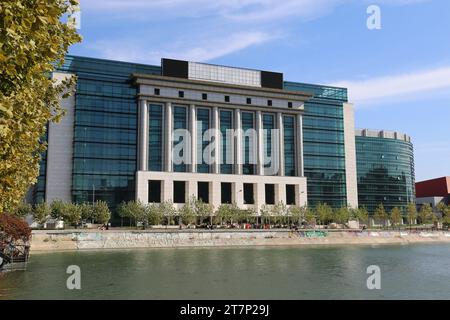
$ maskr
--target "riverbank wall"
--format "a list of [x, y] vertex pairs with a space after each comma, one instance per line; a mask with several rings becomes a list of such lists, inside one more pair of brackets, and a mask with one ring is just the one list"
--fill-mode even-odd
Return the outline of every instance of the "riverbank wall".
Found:
[[37, 230], [32, 232], [31, 253], [54, 251], [95, 250], [108, 249], [155, 248], [202, 247], [263, 246], [317, 245], [347, 245], [398, 244], [440, 242], [450, 242], [450, 232], [437, 231], [431, 232], [385, 231], [341, 231], [309, 230], [303, 231], [275, 230], [150, 230], [119, 230], [110, 230], [106, 231], [94, 230], [67, 230], [53, 231]]

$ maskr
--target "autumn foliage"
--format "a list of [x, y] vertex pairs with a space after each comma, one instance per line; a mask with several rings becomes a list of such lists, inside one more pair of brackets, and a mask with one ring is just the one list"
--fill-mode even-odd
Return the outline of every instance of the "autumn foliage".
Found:
[[5, 214], [0, 214], [0, 241], [21, 241], [26, 242], [30, 239], [31, 235], [31, 230], [26, 221], [18, 217], [4, 213]]

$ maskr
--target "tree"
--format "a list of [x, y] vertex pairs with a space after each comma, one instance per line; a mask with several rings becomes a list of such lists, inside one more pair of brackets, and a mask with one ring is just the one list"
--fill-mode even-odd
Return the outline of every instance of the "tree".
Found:
[[340, 224], [346, 224], [349, 220], [350, 216], [350, 212], [348, 207], [342, 207], [338, 209], [337, 209], [335, 213], [335, 222], [336, 222]]
[[31, 205], [22, 201], [18, 204], [13, 212], [14, 215], [20, 218], [24, 218], [30, 214], [32, 214], [33, 209]]
[[50, 205], [51, 213], [51, 217], [57, 220], [60, 220], [64, 218], [65, 212], [65, 203], [62, 201], [58, 199], [56, 200], [54, 200]]
[[427, 202], [420, 207], [418, 217], [421, 224], [425, 224], [431, 221], [432, 219], [433, 211], [431, 206]]
[[281, 222], [287, 217], [288, 211], [287, 206], [281, 201], [272, 206], [272, 208], [270, 211], [271, 215], [274, 219], [277, 222]]
[[396, 226], [400, 224], [402, 220], [402, 216], [401, 211], [399, 208], [395, 207], [391, 210], [390, 215], [390, 220], [393, 226]]
[[62, 208], [62, 217], [65, 223], [68, 223], [69, 225], [73, 225], [76, 227], [80, 224], [82, 215], [81, 208], [78, 204], [68, 203], [64, 203], [63, 207]]
[[160, 213], [158, 214], [162, 217], [166, 217], [167, 221], [167, 225], [172, 225], [173, 220], [177, 213], [176, 209], [175, 209], [172, 201], [163, 201], [159, 206]]
[[314, 212], [311, 208], [307, 207], [306, 206], [305, 216], [305, 220], [308, 225], [308, 226], [312, 226], [315, 227], [316, 221], [316, 216]]
[[386, 226], [386, 222], [388, 217], [384, 207], [382, 203], [380, 203], [378, 207], [375, 209], [374, 216], [374, 220], [378, 222], [381, 222], [384, 228]]
[[369, 224], [369, 215], [368, 211], [365, 206], [363, 206], [356, 209], [354, 209], [355, 215], [357, 219], [360, 223], [364, 223]]
[[0, 214], [0, 247], [2, 247], [2, 241], [7, 243], [13, 241], [17, 241], [28, 242], [31, 237], [31, 230], [28, 225], [24, 220], [12, 215], [6, 214]]
[[317, 217], [321, 224], [324, 225], [328, 224], [332, 217], [332, 215], [333, 211], [331, 207], [325, 203], [326, 204], [319, 203], [316, 207], [316, 211]]
[[94, 219], [97, 223], [104, 224], [108, 223], [111, 217], [111, 213], [107, 204], [105, 201], [96, 201], [93, 206], [93, 215]]
[[437, 205], [437, 209], [440, 213], [442, 218], [441, 217], [442, 223], [446, 226], [450, 226], [450, 205], [446, 205], [445, 203], [441, 202]]
[[408, 222], [410, 226], [415, 223], [415, 221], [417, 217], [417, 212], [416, 205], [412, 202], [408, 204], [407, 209], [407, 216]]
[[44, 203], [39, 203], [34, 206], [33, 215], [33, 219], [40, 225], [44, 224], [48, 218], [51, 214], [51, 210], [47, 203], [43, 202]]
[[306, 206], [301, 207], [297, 206], [291, 206], [289, 209], [289, 213], [294, 223], [298, 224], [296, 225], [301, 225], [301, 224], [305, 219]]
[[79, 205], [81, 213], [81, 217], [82, 221], [92, 221], [94, 218], [94, 210], [93, 205], [92, 205], [88, 203], [83, 203]]
[[146, 206], [145, 207], [145, 211], [146, 219], [149, 225], [160, 225], [162, 221], [163, 217], [163, 213], [159, 205], [154, 203], [151, 203]]
[[[196, 219], [194, 208], [192, 207], [190, 202], [187, 202], [180, 208], [179, 213], [180, 218], [183, 224], [188, 225], [194, 224]], [[226, 205], [221, 205], [223, 206], [219, 207], [219, 212], [221, 208], [221, 207]]]
[[58, 121], [63, 114], [58, 98], [68, 96], [76, 79], [72, 78], [58, 83], [49, 76], [56, 66], [61, 65], [70, 45], [80, 41], [80, 37], [72, 26], [63, 22], [61, 16], [72, 13], [77, 4], [75, 0], [5, 0], [0, 2], [0, 105], [0, 213], [13, 210], [24, 197], [30, 185], [34, 184], [39, 173], [40, 154], [47, 148], [42, 141], [48, 121]]

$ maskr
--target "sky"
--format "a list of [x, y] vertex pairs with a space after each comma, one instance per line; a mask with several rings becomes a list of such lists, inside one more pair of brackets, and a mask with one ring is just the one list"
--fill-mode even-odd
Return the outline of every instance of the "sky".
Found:
[[[159, 65], [162, 57], [281, 72], [287, 81], [343, 86], [349, 88], [349, 100], [355, 104], [356, 127], [399, 131], [410, 135], [414, 144], [416, 181], [450, 175], [450, 1], [446, 0], [191, 0], [81, 0], [79, 31], [84, 41], [71, 47], [69, 54]], [[374, 13], [367, 10], [372, 4], [379, 7], [381, 25], [379, 29], [369, 29], [367, 23]]]

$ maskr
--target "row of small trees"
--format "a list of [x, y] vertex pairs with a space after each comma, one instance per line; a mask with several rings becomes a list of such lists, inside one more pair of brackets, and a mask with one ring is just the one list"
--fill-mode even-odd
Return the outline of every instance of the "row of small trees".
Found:
[[33, 206], [22, 202], [13, 213], [17, 216], [23, 218], [31, 214], [34, 220], [34, 221], [40, 225], [44, 224], [49, 218], [57, 220], [63, 220], [66, 224], [71, 225], [76, 227], [81, 224], [82, 221], [94, 223], [105, 224], [110, 220], [111, 216], [110, 210], [106, 202], [102, 201], [98, 201], [93, 204], [87, 203], [77, 204], [68, 202], [64, 202], [60, 200], [55, 200], [49, 204], [44, 202], [43, 203], [39, 203]]
[[179, 209], [175, 209], [173, 203], [169, 201], [158, 204], [144, 204], [135, 201], [123, 202], [117, 209], [118, 215], [123, 218], [128, 218], [136, 227], [140, 222], [143, 226], [164, 224], [168, 225], [180, 224], [191, 225], [198, 225], [205, 224], [214, 225], [250, 223], [276, 225], [299, 225], [304, 224], [309, 226], [326, 225], [333, 223], [344, 225], [351, 219], [370, 226], [372, 221], [384, 227], [388, 225], [397, 226], [405, 222], [410, 225], [418, 223], [423, 224], [441, 222], [445, 225], [450, 225], [450, 207], [443, 204], [438, 205], [439, 214], [435, 214], [430, 205], [423, 205], [418, 212], [414, 203], [410, 203], [404, 210], [396, 207], [387, 212], [381, 203], [371, 217], [365, 207], [355, 208], [343, 207], [335, 209], [326, 204], [320, 203], [314, 207], [287, 206], [281, 202], [271, 206], [263, 205], [258, 215], [253, 209], [240, 209], [234, 204], [223, 204], [215, 210], [213, 206], [193, 197]]
[[271, 206], [263, 205], [258, 215], [253, 209], [240, 209], [234, 204], [222, 204], [215, 210], [213, 206], [193, 197], [179, 209], [175, 209], [173, 203], [169, 201], [158, 204], [153, 203], [145, 205], [138, 201], [123, 202], [117, 209], [118, 215], [123, 218], [128, 218], [131, 223], [135, 225], [142, 224], [143, 226], [164, 224], [167, 225], [179, 224], [190, 225], [194, 224], [197, 225], [205, 224], [214, 225], [250, 223], [277, 225], [299, 225], [304, 224], [312, 226], [318, 224], [326, 225], [333, 222], [344, 224], [351, 220], [358, 220], [362, 222], [367, 222], [369, 217], [367, 210], [363, 208], [357, 209], [353, 209], [345, 207], [334, 210], [327, 204], [318, 204], [315, 208], [292, 206], [287, 206], [281, 202]]
[[386, 226], [389, 222], [393, 225], [400, 225], [403, 221], [403, 217], [406, 217], [407, 224], [433, 224], [439, 222], [445, 225], [450, 225], [450, 206], [448, 206], [443, 203], [439, 203], [437, 207], [437, 215], [429, 204], [423, 204], [418, 212], [415, 203], [409, 203], [405, 210], [395, 207], [389, 212], [387, 212], [382, 204], [379, 205], [374, 212], [373, 218], [376, 222]]

